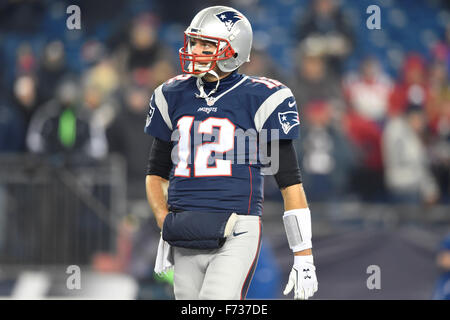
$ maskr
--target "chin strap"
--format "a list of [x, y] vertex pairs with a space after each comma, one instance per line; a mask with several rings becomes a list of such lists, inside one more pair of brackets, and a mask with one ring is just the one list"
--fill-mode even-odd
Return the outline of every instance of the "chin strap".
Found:
[[[196, 98], [202, 98], [206, 99], [207, 98], [212, 94], [216, 92], [218, 88], [220, 83], [220, 79], [218, 74], [215, 71], [211, 70], [203, 74], [202, 74], [197, 77], [197, 81], [196, 83], [199, 90], [200, 94], [197, 93], [195, 94]], [[217, 83], [215, 88], [211, 90], [207, 95], [205, 91], [204, 90], [204, 83], [201, 78], [208, 73], [209, 73], [216, 77], [217, 79]]]

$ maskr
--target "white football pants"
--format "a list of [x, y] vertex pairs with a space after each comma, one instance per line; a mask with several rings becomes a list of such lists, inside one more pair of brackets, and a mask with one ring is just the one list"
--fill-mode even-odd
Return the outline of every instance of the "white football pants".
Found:
[[203, 250], [173, 247], [174, 273], [174, 292], [176, 300], [205, 300], [209, 299], [218, 300], [230, 300], [245, 299], [248, 289], [256, 267], [259, 255], [262, 229], [260, 216], [253, 216], [240, 215], [234, 227], [233, 233], [227, 238], [223, 246], [219, 249]]

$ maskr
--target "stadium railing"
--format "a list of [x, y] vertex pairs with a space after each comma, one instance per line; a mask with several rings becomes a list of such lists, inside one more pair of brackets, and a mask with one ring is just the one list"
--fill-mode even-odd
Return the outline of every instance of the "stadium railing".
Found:
[[89, 264], [93, 254], [97, 252], [113, 252], [119, 222], [126, 213], [126, 175], [125, 164], [121, 156], [111, 156], [103, 160], [95, 161], [86, 158], [57, 156], [47, 157], [22, 154], [0, 155], [0, 263], [3, 267], [16, 265], [29, 266], [54, 265], [84, 265]]

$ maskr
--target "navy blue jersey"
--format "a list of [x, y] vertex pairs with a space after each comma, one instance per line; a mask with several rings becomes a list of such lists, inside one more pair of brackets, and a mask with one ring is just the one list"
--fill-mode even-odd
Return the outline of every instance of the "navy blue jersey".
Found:
[[235, 212], [239, 214], [261, 215], [263, 200], [263, 179], [261, 158], [257, 156], [261, 140], [294, 139], [298, 137], [299, 120], [296, 104], [291, 90], [276, 80], [259, 77], [251, 77], [235, 72], [220, 81], [219, 89], [207, 98], [201, 95], [201, 86], [207, 94], [215, 87], [216, 83], [204, 83], [198, 78], [188, 75], [180, 75], [169, 80], [156, 89], [151, 99], [145, 129], [146, 133], [166, 141], [175, 141], [172, 156], [174, 163], [170, 176], [170, 183], [168, 193], [168, 202], [170, 210], [180, 210], [222, 212]]

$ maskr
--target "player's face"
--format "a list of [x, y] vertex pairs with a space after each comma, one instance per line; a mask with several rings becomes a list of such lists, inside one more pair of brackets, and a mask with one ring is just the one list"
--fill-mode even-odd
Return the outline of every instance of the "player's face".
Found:
[[[190, 40], [190, 47], [192, 54], [199, 56], [204, 55], [210, 55], [216, 53], [217, 47], [215, 43], [211, 41], [204, 40], [200, 39], [192, 38]], [[197, 61], [201, 64], [204, 65], [208, 64], [211, 60], [210, 58], [206, 57], [199, 57], [195, 60]]]

